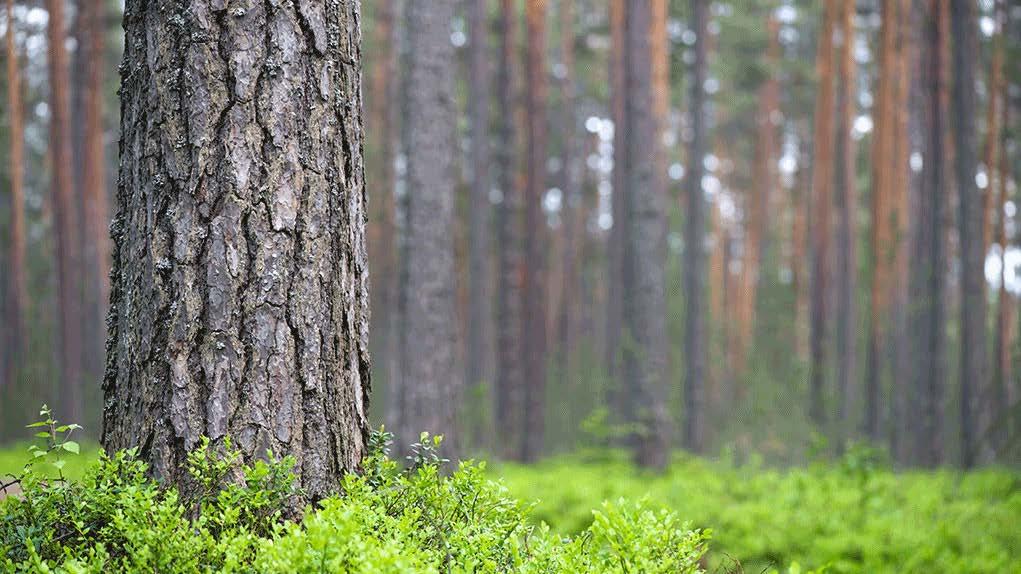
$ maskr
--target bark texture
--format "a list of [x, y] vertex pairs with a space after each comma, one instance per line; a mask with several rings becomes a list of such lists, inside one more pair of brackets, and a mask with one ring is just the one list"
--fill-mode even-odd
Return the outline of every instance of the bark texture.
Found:
[[660, 469], [667, 463], [669, 431], [668, 418], [665, 408], [665, 391], [667, 360], [665, 285], [666, 227], [662, 180], [654, 172], [660, 164], [660, 131], [654, 112], [653, 76], [650, 38], [652, 9], [648, 0], [630, 0], [626, 3], [625, 58], [627, 103], [624, 136], [623, 164], [627, 194], [625, 204], [623, 269], [624, 375], [631, 419], [642, 429], [633, 437], [636, 463]]
[[121, 161], [113, 235], [114, 248], [103, 443], [108, 450], [137, 446], [157, 478], [186, 485], [185, 456], [204, 434], [217, 442], [230, 435], [248, 460], [272, 453], [295, 456], [298, 484], [313, 501], [337, 490], [342, 473], [357, 469], [365, 449], [369, 379], [368, 331], [369, 309], [365, 236], [366, 206], [363, 177], [360, 67], [361, 45], [359, 2], [240, 3], [229, 8], [218, 0], [160, 3], [128, 0], [123, 20], [126, 36], [122, 75]]
[[[704, 446], [704, 398], [706, 367], [705, 275], [706, 259], [704, 250], [706, 206], [702, 185], [704, 170], [703, 160], [707, 148], [705, 96], [704, 86], [708, 70], [708, 6], [706, 0], [691, 0], [692, 28], [695, 33], [694, 57], [690, 87], [690, 101], [692, 134], [685, 189], [687, 205], [683, 270], [684, 289], [686, 304], [685, 327], [685, 430], [684, 435], [685, 447], [694, 452], [700, 452]], [[724, 243], [720, 217], [714, 217], [718, 259], [713, 268], [719, 270], [720, 288], [725, 281]], [[722, 316], [713, 318], [720, 322]]]
[[64, 420], [82, 420], [82, 340], [81, 335], [82, 313], [80, 292], [79, 227], [76, 203], [73, 196], [72, 169], [72, 146], [70, 116], [68, 57], [65, 44], [66, 35], [65, 30], [64, 4], [62, 0], [47, 0], [46, 7], [49, 14], [47, 33], [51, 115], [50, 128], [54, 222], [56, 231], [57, 291], [60, 340], [61, 401], [58, 412]]
[[5, 383], [12, 384], [17, 374], [23, 343], [26, 337], [26, 314], [28, 307], [28, 299], [25, 256], [26, 250], [25, 202], [23, 181], [24, 146], [23, 141], [24, 126], [21, 93], [21, 75], [14, 31], [13, 0], [7, 0], [6, 7], [7, 24], [5, 37], [7, 105], [9, 140], [10, 237], [8, 260], [9, 267], [7, 291], [8, 296], [4, 344], [6, 349], [5, 366], [7, 371], [0, 379], [0, 392]]
[[454, 246], [454, 205], [455, 183], [452, 161], [455, 156], [454, 50], [449, 38], [455, 5], [453, 0], [410, 0], [406, 6], [409, 43], [405, 100], [405, 142], [407, 157], [407, 189], [405, 198], [401, 293], [400, 362], [401, 380], [399, 389], [402, 405], [397, 423], [399, 444], [405, 447], [423, 432], [446, 436], [446, 453], [455, 455], [459, 446], [455, 423], [455, 414], [463, 373], [457, 366], [456, 304]]
[[978, 53], [978, 34], [974, 3], [968, 0], [950, 0], [950, 15], [954, 77], [952, 103], [956, 159], [955, 166], [958, 195], [958, 229], [960, 249], [961, 311], [960, 399], [961, 464], [966, 468], [972, 467], [979, 460], [980, 425], [976, 415], [977, 397], [986, 389], [986, 289], [983, 244], [985, 222], [981, 196], [975, 181], [977, 159], [975, 125], [976, 114], [975, 69]]

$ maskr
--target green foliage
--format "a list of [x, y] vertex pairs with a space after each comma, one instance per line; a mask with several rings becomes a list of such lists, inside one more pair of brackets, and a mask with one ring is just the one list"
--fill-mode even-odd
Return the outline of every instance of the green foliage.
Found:
[[[423, 434], [406, 468], [387, 457], [392, 436], [380, 430], [371, 437], [372, 452], [364, 461], [364, 474], [345, 478], [340, 494], [305, 510], [300, 521], [285, 521], [290, 498], [301, 493], [295, 488], [290, 457], [244, 464], [228, 440], [216, 449], [206, 440], [187, 458], [187, 469], [193, 483], [183, 492], [162, 486], [148, 476], [146, 466], [132, 450], [100, 455], [80, 481], [50, 480], [31, 463], [20, 476], [21, 494], [0, 501], [0, 570], [7, 572], [150, 572], [173, 573], [214, 572], [474, 573], [637, 572], [670, 574], [699, 572], [699, 562], [706, 548], [709, 533], [690, 529], [672, 513], [647, 503], [609, 502], [590, 515], [593, 523], [574, 537], [563, 537], [546, 526], [529, 522], [529, 507], [508, 496], [506, 488], [486, 478], [485, 464], [463, 463], [449, 477], [441, 470], [446, 461], [438, 454], [439, 440]], [[51, 433], [47, 444], [65, 444]]]
[[713, 531], [713, 544], [708, 556], [709, 572], [807, 572], [824, 568], [826, 573], [1021, 573], [1021, 476], [1002, 468], [963, 473], [946, 470], [931, 472], [891, 472], [880, 451], [854, 444], [839, 463], [815, 463], [806, 468], [781, 471], [764, 468], [758, 461], [740, 467], [728, 462], [715, 463], [679, 455], [666, 473], [652, 474], [630, 466], [626, 453], [595, 458], [586, 454], [554, 459], [535, 466], [501, 465], [496, 470], [513, 496], [542, 499], [532, 511], [533, 520], [549, 523], [555, 530], [565, 534], [581, 533], [597, 525], [588, 509], [604, 500], [649, 498], [692, 521], [695, 527]]

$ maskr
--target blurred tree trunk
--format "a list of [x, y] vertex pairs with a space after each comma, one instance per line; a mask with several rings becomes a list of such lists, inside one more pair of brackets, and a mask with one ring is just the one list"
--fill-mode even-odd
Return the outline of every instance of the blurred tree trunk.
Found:
[[[692, 133], [685, 184], [687, 203], [683, 273], [686, 310], [684, 347], [685, 353], [685, 412], [684, 447], [694, 452], [701, 452], [704, 447], [704, 427], [706, 356], [706, 323], [704, 313], [706, 263], [704, 246], [705, 236], [706, 203], [702, 186], [704, 171], [703, 160], [707, 152], [705, 83], [708, 73], [708, 0], [690, 0], [692, 30], [695, 34], [694, 57], [691, 70], [690, 91], [690, 112]], [[720, 281], [725, 284], [727, 269], [721, 219], [715, 217], [717, 225], [715, 231], [717, 244], [714, 260], [719, 267]], [[717, 324], [725, 325], [722, 314], [713, 318]], [[723, 312], [724, 304], [716, 312]]]
[[840, 22], [842, 41], [839, 58], [840, 89], [837, 119], [840, 125], [837, 146], [835, 201], [838, 216], [837, 231], [836, 277], [837, 297], [836, 320], [836, 392], [839, 435], [838, 449], [842, 449], [847, 436], [851, 404], [856, 393], [857, 335], [857, 215], [858, 211], [855, 142], [852, 135], [856, 112], [855, 102], [857, 91], [854, 51], [856, 37], [854, 23], [856, 0], [843, 0]]
[[50, 145], [52, 161], [52, 199], [55, 219], [54, 224], [56, 233], [57, 291], [60, 337], [61, 401], [57, 411], [63, 420], [80, 421], [83, 413], [82, 398], [82, 320], [79, 248], [79, 225], [77, 205], [73, 195], [72, 162], [68, 59], [65, 40], [63, 0], [46, 0], [46, 8], [49, 13], [47, 29], [50, 89]]
[[515, 0], [501, 0], [500, 41], [500, 58], [497, 79], [500, 111], [499, 145], [495, 149], [496, 183], [502, 194], [498, 212], [499, 270], [498, 279], [497, 338], [497, 374], [495, 400], [496, 432], [502, 440], [500, 451], [506, 457], [519, 457], [522, 427], [523, 378], [521, 317], [522, 285], [521, 236], [523, 183], [520, 167], [523, 114], [517, 47], [517, 13]]
[[978, 53], [977, 24], [974, 3], [968, 0], [950, 0], [950, 13], [954, 78], [952, 114], [955, 128], [956, 176], [958, 191], [961, 294], [960, 422], [961, 442], [961, 463], [967, 469], [979, 462], [985, 420], [977, 420], [979, 398], [986, 389], [986, 285], [984, 271], [983, 239], [985, 232], [985, 222], [980, 193], [975, 184], [976, 164], [976, 145], [975, 124], [976, 116], [975, 75]]
[[627, 96], [625, 90], [625, 0], [610, 0], [609, 11], [611, 43], [609, 73], [611, 88], [611, 115], [614, 127], [613, 144], [614, 161], [612, 173], [612, 226], [608, 239], [607, 294], [606, 345], [605, 356], [606, 368], [611, 387], [610, 403], [615, 407], [623, 406], [624, 401], [618, 378], [622, 328], [623, 272], [623, 233], [625, 197], [626, 193], [622, 157], [624, 146], [624, 119]]
[[88, 345], [83, 362], [90, 378], [100, 378], [105, 361], [103, 356], [106, 327], [104, 319], [109, 301], [109, 271], [110, 265], [108, 192], [106, 178], [103, 111], [104, 103], [103, 72], [105, 64], [106, 3], [97, 0], [79, 4], [80, 37], [84, 60], [83, 126], [84, 130], [81, 163], [83, 234], [82, 248], [83, 290], [85, 304], [84, 321], [84, 339]]
[[[998, 1], [994, 6], [995, 31], [992, 40], [992, 51], [987, 112], [986, 168], [989, 176], [986, 195], [990, 200], [986, 211], [989, 234], [995, 229], [997, 243], [1000, 247], [1000, 283], [996, 300], [996, 320], [994, 334], [994, 347], [990, 388], [983, 398], [982, 407], [988, 411], [989, 437], [993, 451], [999, 450], [1003, 441], [1007, 414], [1006, 399], [1006, 382], [1010, 375], [1010, 352], [1009, 341], [1010, 297], [1006, 284], [1007, 276], [1007, 239], [1005, 215], [1006, 189], [1006, 180], [1008, 176], [1007, 147], [1001, 138], [1005, 138], [1009, 123], [1007, 99], [1007, 84], [1003, 77], [1004, 24], [1003, 3]], [[986, 244], [984, 253], [989, 253], [990, 244]]]
[[809, 353], [809, 332], [808, 323], [810, 292], [810, 283], [808, 238], [810, 229], [812, 207], [811, 180], [811, 136], [806, 120], [797, 121], [795, 129], [799, 137], [797, 171], [794, 184], [791, 189], [791, 206], [794, 211], [792, 227], [792, 276], [795, 295], [794, 318], [794, 351], [799, 360], [806, 361]]
[[834, 59], [833, 36], [837, 15], [837, 5], [828, 1], [825, 6], [817, 51], [816, 68], [819, 85], [816, 103], [814, 146], [815, 154], [813, 172], [813, 209], [812, 232], [813, 240], [810, 339], [811, 345], [810, 400], [809, 412], [812, 420], [817, 424], [824, 423], [824, 388], [829, 369], [827, 350], [829, 338], [829, 307], [831, 283], [831, 238], [834, 130], [833, 123], [834, 102], [833, 67]]
[[[466, 359], [468, 388], [475, 389], [490, 377], [492, 348], [491, 339], [492, 328], [490, 254], [490, 172], [489, 131], [490, 113], [489, 28], [487, 0], [472, 0], [468, 6], [468, 20], [471, 45], [469, 59], [472, 181], [469, 220], [469, 299]], [[478, 427], [473, 434], [477, 436], [483, 431]]]
[[561, 134], [561, 152], [562, 230], [562, 253], [560, 291], [557, 326], [559, 373], [562, 378], [569, 378], [570, 356], [575, 350], [578, 338], [579, 272], [578, 260], [581, 253], [585, 220], [582, 211], [578, 141], [583, 141], [576, 128], [575, 79], [575, 37], [574, 27], [575, 9], [573, 0], [560, 0], [559, 10], [560, 30], [560, 60], [564, 73], [560, 80], [561, 106], [559, 117], [559, 130]]
[[943, 230], [947, 215], [948, 195], [947, 149], [945, 140], [948, 119], [946, 107], [944, 72], [948, 31], [941, 13], [946, 8], [946, 0], [928, 0], [923, 41], [924, 121], [925, 141], [923, 170], [915, 229], [910, 280], [912, 311], [909, 315], [914, 373], [911, 380], [913, 401], [921, 409], [912, 416], [914, 462], [926, 466], [936, 466], [943, 461], [943, 417], [946, 371], [946, 313], [945, 302], [946, 245]]
[[524, 254], [522, 329], [523, 334], [522, 357], [525, 384], [524, 419], [521, 460], [534, 461], [541, 455], [544, 441], [546, 370], [546, 292], [545, 277], [546, 223], [542, 205], [546, 189], [546, 153], [547, 145], [546, 122], [547, 72], [546, 65], [546, 0], [527, 0], [526, 7], [527, 48], [526, 67], [526, 172]]
[[125, 49], [122, 83], [121, 159], [114, 233], [112, 296], [103, 442], [108, 452], [134, 446], [157, 479], [184, 489], [195, 480], [185, 471], [186, 456], [205, 435], [218, 444], [229, 435], [248, 461], [265, 457], [268, 448], [277, 456], [294, 456], [298, 489], [292, 511], [337, 491], [342, 474], [356, 470], [365, 451], [370, 380], [368, 348], [369, 299], [365, 236], [366, 200], [363, 181], [359, 1], [293, 6], [254, 3], [242, 14], [225, 12], [210, 0], [195, 0], [185, 7], [129, 0], [124, 15]]
[[624, 130], [623, 168], [627, 194], [625, 202], [623, 272], [624, 286], [623, 315], [624, 330], [623, 363], [629, 407], [628, 418], [642, 429], [632, 437], [636, 462], [642, 466], [661, 468], [667, 463], [669, 429], [665, 400], [667, 357], [665, 283], [665, 257], [666, 223], [664, 215], [665, 192], [662, 187], [663, 179], [655, 175], [656, 168], [661, 165], [661, 132], [654, 113], [653, 74], [651, 59], [652, 7], [648, 0], [627, 0], [625, 19], [625, 92], [627, 96]]
[[398, 437], [403, 448], [421, 432], [445, 435], [447, 452], [455, 456], [461, 444], [456, 435], [456, 412], [462, 372], [457, 367], [456, 301], [453, 229], [455, 182], [452, 162], [455, 154], [454, 52], [449, 29], [455, 10], [455, 0], [409, 0], [406, 10], [409, 43], [407, 74], [405, 143], [407, 152], [407, 191], [405, 197], [405, 238], [402, 258], [400, 351], [401, 373], [400, 392], [403, 398]]
[[6, 5], [7, 24], [5, 38], [6, 64], [6, 79], [9, 149], [10, 229], [10, 238], [8, 259], [9, 269], [7, 291], [8, 296], [4, 344], [6, 351], [6, 372], [0, 379], [0, 391], [4, 390], [2, 385], [13, 383], [21, 366], [25, 340], [27, 339], [27, 323], [28, 297], [25, 260], [26, 244], [25, 203], [23, 183], [24, 145], [23, 138], [24, 132], [21, 87], [21, 77], [19, 57], [15, 44], [13, 0], [7, 0]]

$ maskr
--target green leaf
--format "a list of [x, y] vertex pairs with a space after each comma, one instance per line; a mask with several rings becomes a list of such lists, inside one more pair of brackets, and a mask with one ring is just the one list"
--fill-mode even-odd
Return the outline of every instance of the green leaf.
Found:
[[66, 464], [66, 460], [60, 459], [55, 461], [51, 464], [58, 470], [61, 470], [65, 465]]
[[61, 444], [61, 448], [65, 450], [76, 454], [80, 454], [80, 447], [78, 443], [74, 441], [68, 441]]
[[27, 427], [25, 428], [32, 428], [43, 427], [47, 426], [47, 422], [43, 421], [39, 421], [25, 426]]
[[51, 435], [47, 432], [43, 431], [44, 432], [38, 432], [33, 436], [40, 438], [49, 438], [50, 436]]
[[43, 457], [47, 455], [47, 451], [37, 450], [33, 452], [34, 458], [38, 458]]

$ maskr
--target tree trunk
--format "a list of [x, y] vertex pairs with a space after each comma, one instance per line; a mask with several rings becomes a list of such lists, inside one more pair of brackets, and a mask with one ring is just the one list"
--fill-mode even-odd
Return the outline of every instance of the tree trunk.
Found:
[[826, 377], [829, 369], [827, 351], [829, 329], [828, 304], [830, 299], [831, 233], [834, 135], [833, 123], [834, 99], [833, 72], [833, 34], [837, 14], [836, 3], [828, 2], [825, 7], [817, 52], [816, 68], [819, 84], [816, 106], [814, 145], [815, 157], [813, 172], [813, 217], [812, 228], [813, 244], [812, 263], [811, 332], [810, 415], [815, 424], [821, 424], [825, 419], [823, 395]]
[[57, 291], [60, 334], [61, 406], [58, 410], [64, 420], [80, 421], [83, 412], [82, 401], [81, 369], [82, 361], [80, 276], [78, 216], [73, 194], [71, 168], [72, 158], [68, 63], [65, 40], [63, 0], [46, 0], [46, 7], [49, 14], [48, 27], [48, 50], [51, 97], [50, 102], [51, 119], [50, 126], [51, 155], [53, 168], [52, 193], [56, 235]]
[[978, 52], [977, 25], [975, 18], [974, 3], [968, 0], [950, 0], [950, 14], [954, 78], [952, 114], [955, 128], [956, 176], [958, 190], [961, 296], [960, 420], [962, 465], [968, 469], [978, 462], [982, 425], [976, 418], [978, 404], [977, 399], [986, 388], [986, 288], [985, 284], [983, 242], [985, 224], [981, 195], [975, 184], [976, 164], [975, 120], [976, 116], [975, 87], [975, 68]]
[[854, 21], [856, 0], [844, 0], [841, 13], [842, 42], [839, 59], [840, 93], [838, 117], [840, 132], [838, 136], [838, 160], [836, 166], [835, 202], [838, 214], [837, 235], [837, 253], [836, 366], [836, 394], [840, 449], [848, 431], [849, 414], [855, 391], [857, 356], [857, 251], [857, 197], [856, 152], [852, 131], [856, 115], [855, 100], [857, 92], [854, 50], [855, 36]]
[[610, 0], [609, 11], [611, 46], [609, 61], [609, 74], [611, 89], [611, 116], [614, 126], [613, 142], [614, 166], [611, 176], [612, 192], [612, 226], [608, 239], [607, 292], [605, 348], [605, 364], [611, 387], [610, 403], [617, 408], [622, 405], [624, 392], [618, 381], [622, 325], [623, 275], [623, 239], [625, 190], [623, 163], [621, 159], [624, 147], [624, 119], [627, 96], [625, 89], [625, 61], [624, 56], [625, 0]]
[[108, 451], [135, 446], [158, 478], [182, 486], [189, 484], [184, 458], [204, 435], [218, 443], [230, 435], [247, 460], [263, 457], [270, 448], [276, 456], [294, 455], [297, 484], [312, 502], [338, 490], [341, 474], [357, 469], [365, 449], [369, 387], [368, 324], [369, 312], [362, 146], [359, 2], [252, 4], [248, 10], [225, 10], [217, 2], [194, 0], [187, 8], [130, 0], [124, 13], [125, 47], [122, 81], [121, 161], [113, 239], [114, 247], [103, 444]]
[[[704, 394], [706, 363], [706, 333], [704, 312], [705, 286], [705, 253], [704, 248], [706, 205], [702, 185], [704, 170], [703, 159], [707, 150], [705, 93], [704, 86], [708, 71], [708, 2], [704, 0], [691, 0], [692, 29], [695, 33], [694, 56], [690, 86], [690, 109], [692, 133], [686, 178], [687, 215], [685, 228], [684, 273], [684, 290], [686, 302], [685, 335], [685, 447], [694, 452], [701, 452], [704, 447]], [[726, 271], [722, 229], [716, 229], [721, 282], [725, 283]], [[713, 319], [723, 325], [722, 316]]]
[[624, 289], [623, 316], [625, 339], [623, 363], [627, 397], [631, 407], [627, 415], [642, 429], [633, 437], [636, 462], [643, 466], [662, 468], [667, 462], [669, 433], [665, 402], [667, 356], [665, 286], [664, 276], [666, 227], [663, 206], [665, 199], [661, 178], [656, 177], [655, 170], [660, 164], [660, 130], [653, 112], [653, 96], [651, 54], [651, 5], [645, 0], [627, 0], [625, 20], [625, 92], [628, 96], [625, 115], [623, 162], [626, 191], [624, 227], [623, 285]]
[[25, 203], [23, 183], [24, 146], [23, 139], [24, 132], [21, 93], [21, 75], [14, 31], [13, 0], [7, 0], [6, 7], [7, 24], [5, 38], [7, 86], [7, 104], [9, 139], [10, 233], [9, 256], [7, 327], [5, 331], [6, 367], [7, 371], [0, 379], [0, 391], [4, 391], [3, 384], [13, 384], [22, 363], [22, 353], [27, 336], [26, 317], [28, 306], [25, 253], [26, 249]]
[[585, 220], [580, 218], [582, 207], [577, 142], [583, 138], [576, 131], [575, 104], [575, 37], [574, 26], [575, 11], [573, 0], [560, 0], [560, 59], [564, 72], [560, 81], [561, 107], [559, 116], [559, 130], [561, 134], [561, 189], [563, 199], [561, 209], [562, 232], [561, 275], [557, 327], [559, 374], [564, 379], [571, 378], [569, 358], [574, 351], [577, 342], [578, 322], [579, 257], [582, 250], [580, 244]]
[[925, 150], [911, 269], [911, 289], [912, 311], [909, 315], [911, 333], [914, 346], [912, 355], [915, 368], [912, 380], [912, 404], [918, 406], [917, 421], [912, 424], [914, 461], [925, 466], [937, 466], [943, 459], [943, 403], [946, 373], [946, 320], [945, 297], [946, 250], [944, 229], [946, 215], [948, 175], [946, 168], [946, 146], [945, 141], [947, 114], [944, 98], [944, 46], [948, 33], [940, 14], [947, 0], [929, 0], [925, 22], [923, 76], [925, 84], [924, 107]]
[[455, 417], [462, 373], [456, 366], [456, 307], [454, 245], [453, 235], [455, 182], [452, 162], [455, 154], [454, 50], [449, 38], [449, 26], [454, 14], [455, 0], [410, 0], [406, 7], [409, 39], [407, 74], [405, 143], [407, 152], [407, 190], [405, 196], [405, 234], [402, 267], [401, 295], [403, 312], [400, 331], [401, 382], [399, 387], [403, 400], [398, 433], [403, 447], [423, 432], [445, 435], [448, 454], [456, 454], [460, 444], [455, 434]]
[[546, 85], [547, 75], [545, 54], [546, 38], [546, 0], [528, 0], [526, 6], [527, 46], [526, 69], [526, 173], [524, 255], [523, 278], [522, 327], [523, 339], [521, 360], [524, 367], [524, 421], [521, 460], [533, 461], [540, 457], [544, 440], [546, 369], [546, 324], [545, 249], [546, 225], [542, 205], [546, 187]]
[[[471, 41], [469, 66], [472, 182], [469, 221], [469, 300], [467, 338], [467, 382], [470, 388], [480, 385], [489, 377], [492, 347], [490, 342], [492, 327], [490, 278], [490, 207], [489, 124], [490, 118], [489, 33], [487, 0], [472, 0], [468, 6], [469, 33]], [[479, 427], [475, 431], [476, 437], [483, 432]]]

